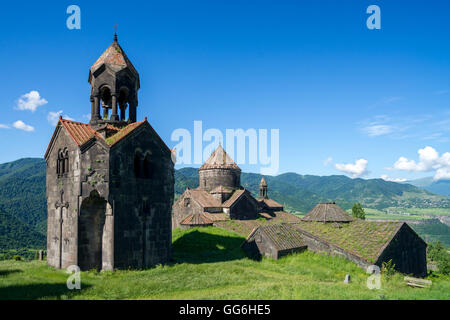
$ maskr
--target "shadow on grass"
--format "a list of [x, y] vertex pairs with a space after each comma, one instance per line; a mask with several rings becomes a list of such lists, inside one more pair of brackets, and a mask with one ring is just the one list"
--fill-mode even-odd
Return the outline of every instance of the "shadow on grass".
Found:
[[0, 287], [0, 300], [33, 300], [45, 298], [50, 299], [61, 299], [61, 295], [73, 296], [79, 294], [84, 289], [85, 289], [91, 286], [87, 285], [82, 285], [82, 290], [69, 290], [66, 284], [38, 283], [40, 284], [17, 285], [13, 285], [4, 287]]
[[0, 276], [7, 276], [14, 273], [18, 273], [23, 272], [22, 270], [18, 269], [13, 269], [11, 270], [0, 270]]
[[204, 232], [193, 231], [182, 236], [173, 243], [173, 259], [175, 263], [183, 263], [183, 262], [196, 264], [218, 262], [228, 261], [241, 259], [246, 257], [245, 253], [240, 247], [245, 238], [233, 237], [212, 234]]

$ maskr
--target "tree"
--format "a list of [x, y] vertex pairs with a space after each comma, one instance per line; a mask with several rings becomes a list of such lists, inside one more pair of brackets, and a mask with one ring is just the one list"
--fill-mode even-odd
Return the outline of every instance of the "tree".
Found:
[[352, 207], [352, 216], [356, 218], [363, 219], [365, 219], [365, 214], [364, 210], [359, 202], [355, 203], [354, 204]]

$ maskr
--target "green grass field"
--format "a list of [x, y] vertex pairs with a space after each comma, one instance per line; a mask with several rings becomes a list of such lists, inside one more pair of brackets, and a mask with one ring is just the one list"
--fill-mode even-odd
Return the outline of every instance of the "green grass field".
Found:
[[[368, 274], [354, 264], [342, 258], [305, 252], [286, 257], [277, 261], [266, 259], [256, 261], [248, 259], [240, 248], [243, 238], [235, 233], [219, 228], [211, 227], [186, 231], [176, 230], [173, 235], [174, 262], [168, 265], [140, 271], [122, 270], [101, 273], [95, 271], [81, 272], [81, 290], [70, 291], [66, 287], [67, 274], [62, 270], [56, 270], [39, 261], [0, 261], [0, 299], [446, 299], [450, 299], [450, 278], [433, 278], [433, 286], [428, 289], [416, 289], [405, 286], [402, 275], [398, 274], [387, 280], [383, 275], [380, 290], [369, 290], [366, 285]], [[342, 283], [346, 274], [351, 274], [352, 280], [350, 284]]]

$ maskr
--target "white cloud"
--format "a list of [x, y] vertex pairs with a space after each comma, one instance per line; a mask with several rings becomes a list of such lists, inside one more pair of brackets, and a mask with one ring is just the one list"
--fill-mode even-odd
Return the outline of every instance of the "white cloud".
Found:
[[435, 181], [442, 180], [450, 180], [450, 167], [443, 167], [445, 168], [441, 168], [436, 171], [434, 178]]
[[351, 175], [354, 178], [363, 176], [367, 174], [368, 173], [367, 169], [368, 161], [365, 159], [358, 159], [353, 165], [352, 163], [348, 164], [335, 164], [335, 168], [340, 171], [344, 172]]
[[0, 129], [9, 129], [9, 126], [5, 124], [0, 124]]
[[381, 179], [385, 180], [386, 181], [394, 182], [398, 182], [398, 183], [407, 181], [407, 179], [405, 178], [389, 178], [386, 174], [382, 174], [384, 175], [381, 175]]
[[393, 127], [389, 125], [375, 124], [376, 125], [371, 125], [364, 128], [363, 127], [363, 131], [367, 133], [370, 137], [374, 137], [388, 134], [393, 132], [394, 130], [394, 128]]
[[323, 163], [324, 166], [326, 166], [330, 164], [332, 162], [333, 158], [332, 157], [328, 157]]
[[13, 123], [13, 127], [17, 129], [27, 131], [29, 132], [34, 131], [34, 127], [31, 126], [24, 123], [23, 121], [19, 120]]
[[38, 91], [33, 90], [28, 93], [25, 94], [20, 97], [17, 103], [16, 109], [21, 110], [29, 110], [33, 112], [40, 106], [49, 103], [45, 99], [41, 97]]
[[435, 149], [429, 146], [425, 146], [427, 147], [418, 150], [419, 158], [418, 162], [408, 159], [405, 157], [400, 157], [394, 164], [393, 169], [405, 171], [416, 172], [423, 172], [436, 171], [435, 173], [434, 180], [450, 179], [450, 153], [448, 152], [444, 153], [441, 157]]
[[50, 124], [54, 126], [58, 123], [60, 115], [61, 117], [62, 115], [64, 119], [74, 121], [74, 119], [64, 114], [63, 116], [63, 110], [59, 110], [61, 111], [53, 112], [49, 112], [47, 116], [47, 119]]

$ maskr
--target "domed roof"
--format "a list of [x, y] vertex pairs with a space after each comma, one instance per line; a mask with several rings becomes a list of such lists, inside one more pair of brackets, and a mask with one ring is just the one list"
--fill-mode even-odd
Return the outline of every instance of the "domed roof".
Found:
[[221, 169], [233, 169], [240, 170], [240, 169], [237, 165], [226, 152], [220, 144], [219, 145], [216, 150], [212, 153], [209, 159], [201, 166], [199, 170], [214, 169], [216, 168]]

